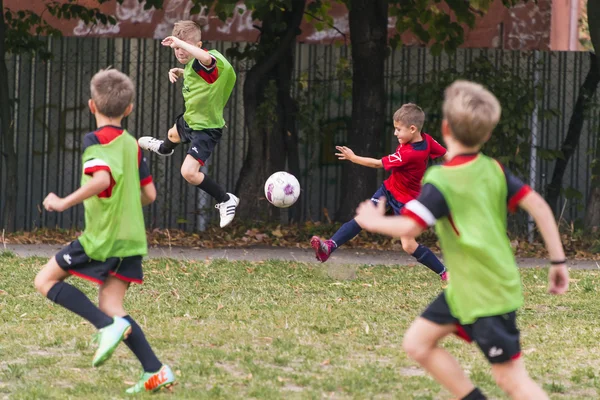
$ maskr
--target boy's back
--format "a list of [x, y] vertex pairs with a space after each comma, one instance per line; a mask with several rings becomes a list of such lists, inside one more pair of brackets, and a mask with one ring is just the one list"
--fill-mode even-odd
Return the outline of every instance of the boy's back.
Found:
[[110, 257], [128, 257], [148, 254], [141, 200], [140, 179], [141, 152], [135, 138], [122, 128], [106, 126], [87, 134], [84, 138], [82, 186], [91, 179], [93, 173], [99, 170], [107, 170], [111, 175], [111, 186], [97, 196], [92, 196], [84, 201], [85, 215], [85, 230], [79, 240], [89, 257], [96, 260], [104, 260]]
[[[508, 202], [514, 203], [527, 192], [528, 186], [524, 185], [509, 172], [504, 170], [498, 162], [484, 155], [464, 156], [456, 158], [449, 164], [433, 167], [426, 174], [424, 180], [424, 192], [431, 196], [434, 192], [439, 191], [430, 204], [424, 204], [426, 208], [437, 216], [436, 230], [448, 269], [452, 275], [446, 294], [452, 312], [464, 323], [469, 323], [479, 317], [502, 314], [520, 308], [523, 300], [519, 273], [506, 232], [506, 218]], [[409, 203], [407, 209], [423, 215]], [[442, 213], [438, 207], [443, 203], [448, 210]]]

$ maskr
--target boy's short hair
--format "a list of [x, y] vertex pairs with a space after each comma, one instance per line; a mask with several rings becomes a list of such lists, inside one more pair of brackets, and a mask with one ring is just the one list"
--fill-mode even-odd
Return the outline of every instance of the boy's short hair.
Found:
[[473, 82], [462, 80], [458, 80], [445, 89], [445, 99], [443, 105], [443, 114], [444, 118], [448, 123], [454, 137], [462, 144], [466, 146], [472, 147], [483, 144], [498, 123], [501, 115], [501, 106], [498, 100], [491, 92], [481, 85]]
[[197, 44], [201, 39], [201, 26], [197, 22], [190, 20], [183, 20], [175, 23], [173, 28], [172, 35], [182, 40], [186, 41], [190, 41]]
[[124, 115], [129, 105], [132, 104], [134, 96], [134, 86], [130, 78], [123, 73], [114, 69], [103, 69], [95, 74], [92, 78], [90, 83], [91, 97], [95, 104], [98, 112], [108, 117], [120, 117]]
[[393, 118], [394, 122], [399, 122], [408, 127], [414, 125], [420, 132], [422, 129], [424, 124], [425, 118], [425, 114], [421, 108], [415, 104], [411, 103], [405, 104], [394, 113]]

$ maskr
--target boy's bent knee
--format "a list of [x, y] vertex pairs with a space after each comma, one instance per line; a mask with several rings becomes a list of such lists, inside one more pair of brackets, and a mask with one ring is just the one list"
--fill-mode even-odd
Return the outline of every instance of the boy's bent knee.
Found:
[[181, 169], [181, 174], [184, 179], [189, 183], [196, 185], [200, 184], [204, 178], [204, 174], [197, 169], [195, 168], [191, 168], [187, 166], [183, 165]]
[[409, 331], [404, 337], [402, 345], [404, 350], [410, 358], [418, 362], [420, 362], [426, 359], [431, 350], [436, 344], [430, 345], [425, 343]]
[[178, 143], [180, 142], [180, 138], [176, 128], [174, 127], [170, 129], [169, 128], [168, 135], [167, 134], [169, 141], [170, 141], [174, 143]]
[[37, 291], [42, 295], [47, 296], [47, 294], [50, 290], [58, 281], [48, 279], [48, 277], [44, 274], [42, 269], [36, 276], [34, 280], [34, 286]]

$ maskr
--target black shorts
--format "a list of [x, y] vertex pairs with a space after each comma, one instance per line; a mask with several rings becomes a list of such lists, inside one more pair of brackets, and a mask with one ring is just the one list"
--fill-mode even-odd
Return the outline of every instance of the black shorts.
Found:
[[212, 153], [215, 147], [221, 139], [222, 133], [222, 128], [211, 128], [199, 130], [195, 130], [189, 127], [181, 114], [176, 119], [175, 124], [182, 143], [191, 143], [187, 153], [193, 157], [203, 166]]
[[115, 257], [109, 258], [104, 262], [91, 259], [86, 253], [79, 241], [75, 240], [58, 252], [55, 256], [56, 261], [61, 268], [73, 275], [89, 280], [98, 284], [103, 284], [109, 275], [113, 276], [126, 282], [143, 283], [142, 256], [134, 256], [121, 258]]
[[516, 311], [501, 315], [479, 318], [473, 324], [461, 325], [458, 320], [451, 313], [443, 291], [427, 308], [420, 316], [439, 325], [455, 324], [457, 328], [457, 335], [468, 342], [475, 341], [490, 363], [494, 364], [502, 363], [519, 358], [521, 354], [520, 341], [520, 333], [516, 325]]
[[377, 204], [383, 195], [386, 199], [386, 204], [387, 208], [391, 208], [394, 214], [395, 215], [399, 215], [401, 211], [405, 204], [398, 201], [387, 189], [383, 183], [370, 200]]

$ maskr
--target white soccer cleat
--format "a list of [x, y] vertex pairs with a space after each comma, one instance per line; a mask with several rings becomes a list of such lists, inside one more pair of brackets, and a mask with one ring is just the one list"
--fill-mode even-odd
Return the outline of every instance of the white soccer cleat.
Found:
[[160, 147], [165, 141], [158, 139], [149, 136], [139, 137], [138, 142], [140, 148], [151, 151], [161, 156], [169, 156], [173, 154], [174, 150], [167, 154], [160, 153]]
[[239, 198], [234, 195], [230, 193], [227, 193], [230, 197], [228, 201], [221, 203], [216, 204], [215, 208], [219, 209], [220, 215], [220, 227], [222, 228], [226, 226], [231, 223], [235, 216], [235, 212], [237, 207], [239, 203]]

